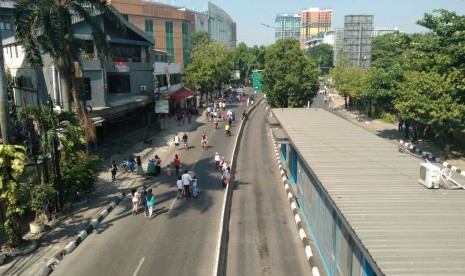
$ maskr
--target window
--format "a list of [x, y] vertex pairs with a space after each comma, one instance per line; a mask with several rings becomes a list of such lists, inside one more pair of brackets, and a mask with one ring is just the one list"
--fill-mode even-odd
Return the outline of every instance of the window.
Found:
[[165, 23], [166, 41], [166, 45], [168, 57], [168, 62], [174, 62], [174, 39], [173, 26], [173, 22], [171, 21], [166, 21]]
[[82, 96], [81, 94], [82, 100], [84, 100], [88, 101], [92, 100], [92, 94], [91, 83], [91, 79], [89, 78], [83, 78], [83, 87]]
[[145, 33], [151, 37], [153, 37], [153, 19], [145, 19]]

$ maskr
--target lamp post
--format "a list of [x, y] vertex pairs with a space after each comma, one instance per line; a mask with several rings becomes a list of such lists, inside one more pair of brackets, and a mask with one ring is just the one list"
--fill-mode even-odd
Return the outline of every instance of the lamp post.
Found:
[[[60, 156], [58, 149], [58, 138], [55, 132], [53, 132], [52, 143], [52, 161], [54, 169], [54, 184], [57, 191], [56, 209], [61, 210], [64, 205], [64, 196], [63, 185], [61, 175], [60, 166], [59, 162]], [[47, 102], [49, 106], [51, 114], [53, 113], [53, 103], [52, 99], [49, 94]], [[52, 115], [52, 128], [56, 129], [53, 119]]]

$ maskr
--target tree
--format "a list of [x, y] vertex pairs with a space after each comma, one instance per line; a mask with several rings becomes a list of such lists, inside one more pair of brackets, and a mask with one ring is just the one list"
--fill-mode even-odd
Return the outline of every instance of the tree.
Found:
[[25, 60], [35, 68], [43, 68], [42, 50], [45, 50], [51, 57], [60, 73], [64, 110], [71, 111], [71, 94], [75, 110], [79, 116], [87, 137], [90, 141], [94, 141], [96, 137], [94, 125], [82, 106], [80, 96], [82, 88], [79, 81], [82, 76], [82, 67], [79, 57], [78, 44], [72, 33], [72, 22], [75, 17], [80, 18], [91, 27], [95, 46], [99, 55], [104, 56], [109, 54], [110, 48], [105, 34], [101, 28], [102, 24], [98, 22], [95, 15], [101, 14], [117, 26], [121, 28], [121, 22], [112, 7], [104, 0], [81, 0], [67, 1], [45, 0], [25, 0], [17, 3], [14, 12], [14, 17], [16, 25], [16, 38], [25, 51]]
[[19, 180], [24, 171], [26, 156], [24, 147], [16, 145], [0, 145], [0, 198], [2, 205], [6, 207], [5, 218], [2, 222], [7, 233], [8, 237], [8, 246], [13, 247], [19, 247], [23, 245], [24, 241], [22, 237], [20, 217], [24, 214], [24, 207], [19, 203], [20, 191]]
[[243, 81], [252, 74], [253, 67], [252, 60], [253, 62], [253, 57], [247, 46], [244, 42], [240, 42], [235, 49], [234, 56], [234, 69], [236, 70], [240, 70], [240, 77], [241, 81]]
[[230, 73], [233, 67], [233, 58], [231, 50], [220, 44], [209, 40], [196, 45], [191, 48], [191, 63], [187, 66], [186, 70], [185, 82], [187, 86], [195, 89], [199, 89], [201, 95], [211, 96], [214, 89], [221, 87], [221, 83], [228, 80], [230, 76]]
[[324, 74], [328, 74], [329, 70], [333, 67], [333, 56], [334, 52], [333, 47], [329, 44], [323, 43], [316, 46], [308, 48], [306, 54], [313, 60], [314, 60], [318, 68], [320, 68], [321, 72]]
[[372, 49], [372, 59], [371, 66], [382, 69], [387, 70], [393, 66], [402, 62], [402, 55], [405, 50], [409, 48], [412, 41], [411, 35], [403, 33], [396, 32], [377, 37], [373, 40]]
[[298, 40], [291, 38], [279, 40], [267, 48], [265, 58], [265, 67], [262, 73], [262, 77], [263, 89], [267, 96], [267, 101], [273, 108], [280, 107], [301, 107], [306, 106], [308, 101], [312, 102], [318, 91], [318, 77], [319, 73], [315, 65], [304, 52], [300, 49], [300, 45]]

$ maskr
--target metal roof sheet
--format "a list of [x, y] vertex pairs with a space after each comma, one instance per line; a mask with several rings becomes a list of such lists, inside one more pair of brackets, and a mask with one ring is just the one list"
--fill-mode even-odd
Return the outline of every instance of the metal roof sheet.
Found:
[[389, 275], [453, 275], [465, 275], [465, 190], [436, 190], [428, 189], [418, 183], [420, 159], [398, 152], [397, 146], [392, 144], [362, 128], [323, 109], [313, 108], [300, 108], [296, 109], [272, 109], [273, 113], [294, 146], [319, 180], [339, 211], [359, 240], [384, 274]]

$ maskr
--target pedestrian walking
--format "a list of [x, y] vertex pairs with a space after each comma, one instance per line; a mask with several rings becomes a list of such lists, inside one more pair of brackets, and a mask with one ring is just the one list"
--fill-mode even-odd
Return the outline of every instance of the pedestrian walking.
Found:
[[150, 175], [155, 175], [155, 163], [153, 159], [151, 159], [148, 161], [147, 170], [147, 174]]
[[153, 193], [152, 192], [152, 188], [148, 189], [146, 198], [148, 209], [149, 214], [148, 215], [149, 219], [152, 219], [153, 209], [154, 211], [155, 197]]
[[169, 178], [171, 175], [171, 168], [169, 164], [166, 166], [166, 174]]
[[179, 140], [180, 142], [179, 136], [176, 134], [173, 139], [174, 143], [174, 144], [178, 150], [179, 144]]
[[184, 191], [184, 195], [187, 201], [188, 198], [189, 200], [190, 194], [190, 185], [192, 181], [192, 179], [188, 172], [188, 170], [186, 169], [181, 177]]
[[174, 162], [172, 163], [174, 163], [176, 176], [180, 176], [179, 169], [180, 171], [181, 162], [177, 154], [175, 154]]
[[230, 171], [230, 167], [227, 167], [227, 168], [223, 173], [222, 177], [221, 177], [223, 185], [223, 189], [227, 189], [226, 188], [230, 182], [231, 175]]
[[117, 168], [116, 162], [117, 161], [113, 160], [110, 167], [112, 179], [112, 181], [115, 181], [116, 180], [116, 176]]
[[140, 205], [142, 205], [144, 213], [144, 216], [147, 217], [148, 215], [147, 198], [147, 189], [145, 185], [144, 184], [142, 191], [140, 193]]
[[197, 197], [198, 193], [198, 181], [196, 176], [194, 176], [193, 179], [192, 184], [193, 188], [193, 192], [192, 192], [194, 197]]
[[132, 213], [133, 215], [137, 215], [138, 210], [140, 202], [140, 194], [137, 190], [136, 188], [133, 188], [131, 192], [132, 198]]
[[137, 165], [136, 169], [136, 173], [137, 175], [141, 175], [143, 174], [142, 163], [141, 158], [140, 156], [136, 156], [136, 165]]
[[178, 178], [176, 182], [176, 184], [178, 191], [178, 198], [181, 198], [183, 194], [183, 188], [182, 177], [180, 176], [178, 176]]
[[216, 152], [214, 157], [215, 163], [215, 169], [218, 169], [220, 164], [221, 159], [219, 154], [217, 153], [219, 152]]
[[135, 168], [135, 163], [133, 155], [130, 155], [127, 162], [127, 165], [131, 173], [133, 173]]
[[158, 155], [155, 155], [154, 161], [155, 163], [155, 174], [156, 176], [161, 174], [161, 160]]
[[221, 157], [220, 164], [219, 162], [220, 168], [222, 168], [225, 162], [225, 157], [223, 157], [225, 156]]

